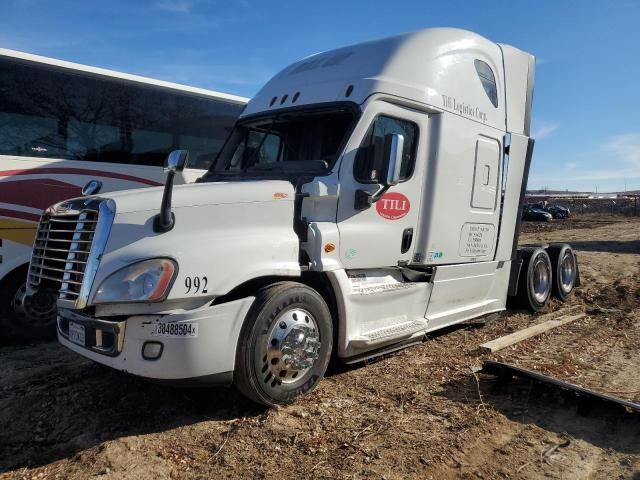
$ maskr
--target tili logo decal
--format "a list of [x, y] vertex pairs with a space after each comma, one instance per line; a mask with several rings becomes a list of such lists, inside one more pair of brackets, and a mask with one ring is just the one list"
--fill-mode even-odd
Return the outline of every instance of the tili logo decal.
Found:
[[382, 217], [389, 220], [397, 220], [402, 218], [408, 214], [410, 210], [410, 201], [406, 196], [398, 192], [389, 192], [382, 196], [376, 203], [376, 209], [378, 214]]

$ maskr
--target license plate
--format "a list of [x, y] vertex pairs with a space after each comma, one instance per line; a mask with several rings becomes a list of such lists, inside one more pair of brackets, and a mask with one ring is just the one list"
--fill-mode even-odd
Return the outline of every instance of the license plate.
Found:
[[152, 335], [160, 337], [181, 338], [198, 338], [198, 323], [179, 322], [181, 323], [157, 323], [152, 331]]
[[69, 340], [77, 344], [84, 346], [85, 344], [85, 327], [76, 323], [69, 321]]

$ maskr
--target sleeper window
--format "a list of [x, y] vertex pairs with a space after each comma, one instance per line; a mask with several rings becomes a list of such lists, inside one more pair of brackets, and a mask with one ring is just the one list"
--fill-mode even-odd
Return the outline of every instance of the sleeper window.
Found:
[[487, 95], [494, 107], [498, 108], [498, 102], [497, 87], [495, 77], [491, 68], [486, 62], [476, 59], [474, 62], [477, 74]]
[[418, 126], [413, 122], [382, 115], [377, 117], [369, 128], [357, 153], [354, 165], [354, 178], [361, 183], [380, 183], [386, 172], [381, 171], [384, 167], [384, 144], [385, 136], [389, 134], [401, 134], [404, 138], [404, 144], [400, 174], [400, 182], [405, 181], [412, 176], [415, 164], [415, 155], [418, 137]]

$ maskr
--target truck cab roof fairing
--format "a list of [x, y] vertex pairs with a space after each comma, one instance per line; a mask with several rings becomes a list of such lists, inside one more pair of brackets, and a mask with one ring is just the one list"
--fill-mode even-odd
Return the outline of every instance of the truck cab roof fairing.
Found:
[[[414, 100], [437, 109], [449, 111], [500, 129], [505, 130], [504, 72], [501, 48], [497, 44], [469, 31], [449, 28], [434, 28], [354, 45], [313, 55], [288, 66], [270, 80], [248, 104], [242, 117], [273, 109], [325, 102], [349, 100], [361, 104], [372, 94], [381, 93]], [[494, 106], [484, 89], [474, 64], [475, 59], [483, 61], [492, 69], [497, 83], [498, 105]], [[469, 78], [478, 79], [470, 83]]]

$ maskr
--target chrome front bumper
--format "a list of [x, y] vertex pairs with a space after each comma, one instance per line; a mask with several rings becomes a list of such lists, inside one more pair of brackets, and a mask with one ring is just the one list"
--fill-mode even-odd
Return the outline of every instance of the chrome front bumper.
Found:
[[69, 341], [69, 320], [84, 326], [85, 335], [85, 343], [84, 348], [108, 356], [117, 356], [123, 351], [126, 326], [126, 321], [110, 321], [92, 318], [78, 313], [71, 310], [60, 309], [57, 319], [57, 326], [59, 335]]

